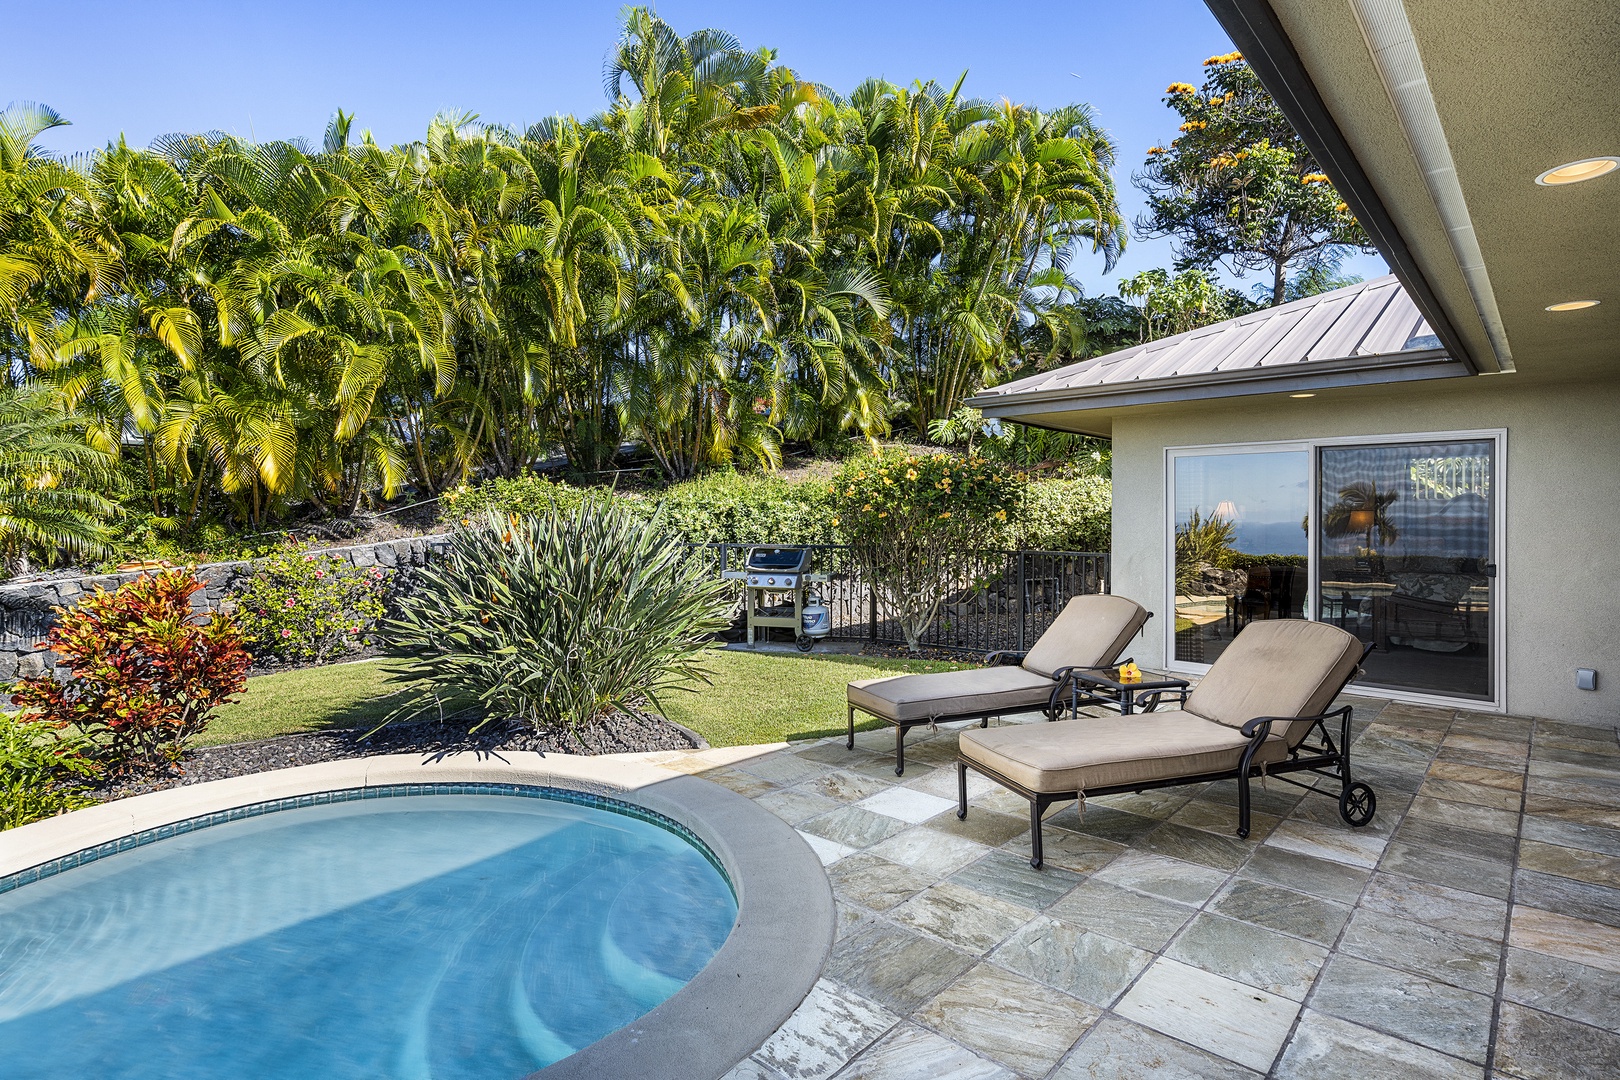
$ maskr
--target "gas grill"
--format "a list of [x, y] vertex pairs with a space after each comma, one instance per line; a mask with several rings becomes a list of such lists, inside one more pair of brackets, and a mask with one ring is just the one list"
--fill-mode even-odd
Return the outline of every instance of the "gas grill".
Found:
[[756, 629], [785, 628], [794, 631], [796, 644], [801, 651], [809, 651], [816, 640], [830, 633], [830, 611], [809, 596], [809, 585], [829, 581], [829, 575], [810, 572], [812, 554], [809, 548], [761, 545], [749, 548], [743, 569], [723, 571], [722, 578], [743, 582], [744, 587], [748, 645], [752, 646], [756, 639]]

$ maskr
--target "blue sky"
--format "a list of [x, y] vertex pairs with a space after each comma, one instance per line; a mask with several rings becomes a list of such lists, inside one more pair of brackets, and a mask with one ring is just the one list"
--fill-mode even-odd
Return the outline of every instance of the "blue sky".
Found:
[[[41, 140], [55, 153], [97, 148], [121, 133], [138, 146], [165, 132], [215, 129], [256, 138], [319, 137], [334, 109], [342, 107], [386, 144], [420, 137], [434, 112], [451, 109], [518, 126], [557, 112], [587, 115], [604, 107], [601, 66], [617, 35], [619, 3], [380, 0], [287, 0], [258, 4], [84, 0], [66, 18], [9, 19], [6, 70], [0, 78], [0, 101], [31, 100], [51, 105], [74, 123]], [[1149, 146], [1174, 136], [1175, 118], [1160, 99], [1170, 81], [1200, 82], [1201, 61], [1233, 47], [1201, 0], [1078, 0], [1038, 9], [946, 0], [821, 0], [811, 5], [732, 0], [666, 0], [655, 8], [682, 33], [705, 26], [725, 28], [751, 48], [767, 44], [804, 78], [847, 91], [867, 77], [951, 81], [966, 70], [968, 94], [1044, 106], [1085, 100], [1120, 146], [1116, 179], [1127, 214], [1134, 219], [1143, 201], [1129, 180]], [[1109, 292], [1120, 275], [1171, 263], [1168, 241], [1132, 241], [1115, 272], [1104, 277], [1100, 258], [1081, 258], [1073, 271], [1090, 293]], [[1378, 256], [1353, 256], [1345, 270], [1370, 277], [1386, 272]]]

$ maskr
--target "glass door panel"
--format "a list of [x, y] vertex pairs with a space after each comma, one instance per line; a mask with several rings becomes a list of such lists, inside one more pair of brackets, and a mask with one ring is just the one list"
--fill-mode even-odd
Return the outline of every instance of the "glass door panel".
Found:
[[1211, 664], [1242, 627], [1254, 619], [1304, 618], [1309, 584], [1308, 574], [1309, 452], [1300, 450], [1179, 455], [1173, 459], [1174, 598], [1175, 618], [1173, 658], [1180, 663]]
[[1377, 647], [1365, 663], [1366, 676], [1359, 685], [1482, 700], [1492, 700], [1494, 683], [1491, 616], [1495, 569], [1491, 552], [1496, 444], [1491, 440], [1330, 447], [1320, 449], [1319, 506], [1318, 617], [1351, 631]]

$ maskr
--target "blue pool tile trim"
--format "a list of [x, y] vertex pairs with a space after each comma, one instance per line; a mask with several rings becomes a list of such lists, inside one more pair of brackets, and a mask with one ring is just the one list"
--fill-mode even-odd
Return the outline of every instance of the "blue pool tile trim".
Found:
[[347, 788], [260, 802], [231, 808], [142, 831], [53, 859], [0, 878], [1, 894], [118, 853], [208, 827], [290, 809], [370, 799], [454, 795], [491, 795], [560, 801], [615, 813], [651, 824], [677, 835], [697, 849], [721, 876], [735, 897], [735, 886], [719, 859], [706, 843], [682, 823], [648, 808], [591, 792], [545, 786], [490, 783], [430, 783]]

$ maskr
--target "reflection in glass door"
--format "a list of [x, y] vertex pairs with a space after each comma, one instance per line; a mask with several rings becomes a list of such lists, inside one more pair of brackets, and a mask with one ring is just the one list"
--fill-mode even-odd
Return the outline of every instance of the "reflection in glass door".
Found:
[[1494, 684], [1491, 617], [1495, 570], [1491, 548], [1496, 444], [1489, 439], [1320, 448], [1319, 481], [1318, 618], [1346, 628], [1377, 647], [1364, 664], [1367, 673], [1360, 685], [1491, 701]]
[[1309, 586], [1308, 570], [1309, 452], [1304, 449], [1178, 455], [1173, 459], [1174, 603], [1175, 609], [1174, 660], [1184, 663], [1211, 664], [1241, 628], [1256, 619], [1304, 618]]

